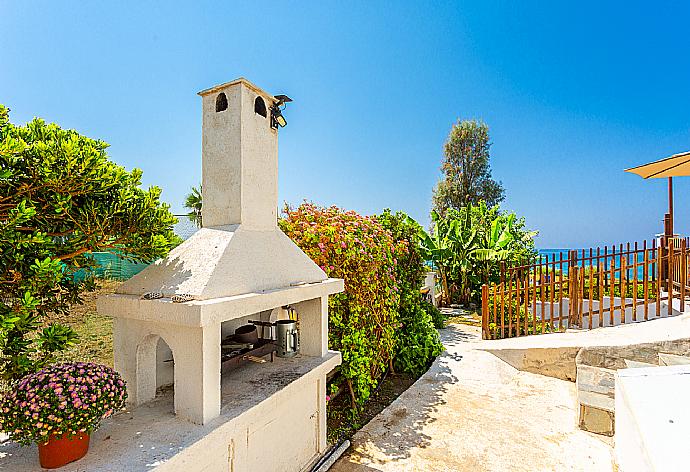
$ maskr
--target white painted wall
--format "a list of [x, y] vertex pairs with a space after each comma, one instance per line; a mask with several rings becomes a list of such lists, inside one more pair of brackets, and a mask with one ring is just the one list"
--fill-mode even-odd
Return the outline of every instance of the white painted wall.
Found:
[[[277, 226], [278, 172], [278, 131], [270, 127], [270, 108], [276, 99], [244, 79], [239, 79], [199, 93], [202, 97], [202, 189], [204, 202], [203, 215], [203, 227], [214, 227], [240, 224], [249, 229], [273, 229]], [[262, 97], [269, 112], [265, 118], [254, 111], [255, 97]], [[216, 102], [219, 94], [224, 94], [228, 103], [227, 109], [216, 112]]]
[[[552, 319], [554, 326], [559, 326], [559, 322], [558, 318], [561, 313], [561, 307], [562, 305], [562, 324], [566, 329], [568, 325], [569, 305], [570, 301], [564, 297], [560, 306], [557, 300], [552, 305], [548, 302], [543, 303], [539, 302], [536, 303], [536, 317], [538, 321], [542, 321], [542, 316], [547, 323]], [[670, 316], [676, 316], [680, 314], [679, 307], [673, 306], [669, 315], [668, 302], [662, 301], [660, 307], [660, 316], [657, 316], [656, 302], [648, 304], [648, 319], [663, 318]], [[614, 311], [613, 323], [611, 325], [610, 314], [607, 310], [603, 314], [603, 327], [621, 325], [621, 309], [616, 307], [621, 305], [621, 297], [614, 297]], [[629, 323], [645, 321], [644, 314], [644, 307], [640, 305], [636, 307], [636, 320], [633, 320], [634, 307], [629, 307], [625, 309], [625, 323]], [[583, 300], [583, 327], [589, 327], [589, 316], [587, 313], [590, 311], [589, 300]], [[600, 314], [596, 313], [592, 317], [592, 326], [596, 327], [600, 326]], [[599, 301], [595, 299], [592, 303], [591, 310], [595, 311], [599, 310]], [[607, 296], [603, 301], [604, 308], [607, 309], [611, 306], [610, 300]], [[633, 304], [633, 298], [626, 298], [625, 304]], [[532, 311], [532, 304], [528, 307], [530, 314]], [[690, 309], [690, 304], [687, 304], [687, 309]]]
[[218, 416], [220, 408], [220, 325], [199, 328], [187, 327], [161, 322], [136, 320], [124, 318], [115, 318], [113, 330], [114, 368], [121, 374], [128, 384], [129, 402], [134, 405], [140, 405], [153, 399], [158, 385], [156, 372], [163, 368], [158, 365], [159, 338], [163, 339], [171, 350], [174, 358], [174, 402], [176, 414], [182, 418], [197, 424], [203, 424]]
[[615, 443], [615, 456], [620, 472], [673, 471], [688, 471], [687, 448], [687, 440], [690, 436], [690, 411], [687, 407], [687, 402], [690, 397], [690, 366], [686, 365], [617, 370], [616, 379], [615, 406], [616, 414]]
[[432, 302], [435, 306], [437, 305], [436, 294], [436, 273], [432, 271], [426, 273], [425, 278], [423, 282], [422, 289], [429, 289]]
[[326, 449], [326, 420], [325, 375], [341, 361], [339, 353], [321, 366], [280, 390], [274, 395], [254, 408], [230, 421], [210, 430], [201, 440], [184, 449], [165, 462], [156, 465], [153, 470], [160, 472], [196, 471], [203, 472], [251, 471], [282, 472], [301, 472]]

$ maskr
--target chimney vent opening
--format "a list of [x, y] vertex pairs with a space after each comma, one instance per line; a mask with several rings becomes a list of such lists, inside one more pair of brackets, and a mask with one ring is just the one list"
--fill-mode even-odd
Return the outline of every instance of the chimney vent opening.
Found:
[[216, 101], [216, 112], [220, 112], [226, 110], [228, 106], [227, 98], [225, 94], [225, 93], [222, 92], [217, 96]]
[[267, 117], [267, 110], [266, 105], [262, 97], [258, 96], [257, 96], [255, 100], [254, 109], [255, 113], [260, 115], [265, 118]]

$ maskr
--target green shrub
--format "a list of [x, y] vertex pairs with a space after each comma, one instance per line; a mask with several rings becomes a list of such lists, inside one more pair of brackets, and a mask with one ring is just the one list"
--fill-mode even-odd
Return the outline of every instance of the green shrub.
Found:
[[37, 118], [22, 126], [10, 123], [8, 109], [0, 104], [0, 379], [11, 384], [49, 364], [78, 341], [74, 329], [59, 323], [45, 324], [49, 314], [65, 315], [73, 305], [82, 303], [82, 293], [93, 288], [92, 281], [76, 276], [95, 269], [95, 261], [91, 255], [97, 251], [118, 254], [130, 261], [149, 262], [165, 255], [177, 240], [171, 228], [176, 221], [168, 206], [160, 200], [161, 190], [156, 187], [141, 189], [142, 171], [137, 169], [127, 171], [110, 160], [106, 152], [107, 144]]
[[396, 343], [395, 327], [398, 323], [398, 309], [400, 301], [396, 285], [396, 254], [403, 249], [401, 244], [396, 244], [388, 231], [373, 217], [363, 217], [352, 211], [344, 211], [336, 207], [324, 208], [306, 202], [295, 209], [286, 206], [283, 217], [279, 222], [281, 229], [314, 261], [331, 277], [343, 278], [345, 282], [345, 292], [329, 297], [329, 346], [342, 352], [343, 362], [333, 382], [347, 385], [354, 407], [361, 406], [369, 397], [379, 378], [392, 361]]
[[425, 309], [423, 301], [407, 308], [400, 315], [401, 324], [396, 341], [395, 364], [396, 370], [419, 375], [426, 371], [431, 363], [444, 349], [439, 339], [438, 333], [434, 327], [432, 317]]
[[420, 289], [427, 269], [420, 251], [420, 225], [403, 212], [392, 213], [387, 208], [377, 219], [385, 229], [389, 231], [396, 244], [397, 250], [395, 267], [398, 292], [400, 299], [398, 310], [400, 327], [396, 332], [396, 339], [394, 359], [394, 366], [396, 370], [417, 375], [425, 371], [436, 356], [442, 352], [443, 348], [435, 327], [434, 315], [439, 316], [440, 312], [432, 305], [424, 301]]
[[446, 318], [445, 317], [438, 308], [428, 301], [424, 300], [422, 303], [424, 310], [428, 313], [432, 320], [433, 324], [436, 329], [444, 329], [445, 325]]

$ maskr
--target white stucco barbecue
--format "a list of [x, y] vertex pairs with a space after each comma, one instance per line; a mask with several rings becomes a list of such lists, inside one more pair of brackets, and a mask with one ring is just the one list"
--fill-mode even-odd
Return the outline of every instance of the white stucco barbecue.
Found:
[[[342, 279], [331, 279], [277, 227], [278, 131], [271, 127], [270, 113], [276, 99], [243, 78], [201, 91], [203, 122], [202, 161], [203, 227], [195, 235], [121, 286], [116, 294], [99, 299], [98, 310], [114, 317], [114, 365], [127, 381], [131, 405], [135, 407], [153, 401], [163, 385], [174, 382], [174, 411], [178, 420], [203, 425], [222, 423], [226, 411], [233, 411], [233, 401], [245, 406], [230, 419], [234, 427], [216, 427], [200, 437], [186, 453], [206, 450], [203, 470], [229, 470], [254, 470], [303, 470], [326, 446], [326, 374], [340, 363], [340, 353], [328, 351], [328, 296], [345, 290]], [[283, 316], [280, 307], [289, 305], [298, 312], [301, 354], [288, 362], [281, 359], [269, 365], [261, 364], [221, 374], [221, 340], [250, 319], [274, 320]], [[279, 373], [282, 366], [295, 373], [268, 397], [259, 388], [252, 408], [251, 382], [266, 382], [267, 372]], [[289, 387], [292, 398], [274, 403], [270, 397], [283, 398], [282, 390]], [[160, 467], [183, 460], [172, 455]], [[232, 384], [245, 386], [233, 397]], [[183, 295], [190, 301], [174, 302], [174, 295]], [[146, 293], [157, 293], [158, 299], [143, 299]], [[304, 438], [309, 444], [294, 444], [294, 438]], [[194, 463], [194, 455], [184, 458], [184, 463]], [[208, 449], [222, 446], [221, 454]], [[287, 464], [280, 457], [293, 457]]]

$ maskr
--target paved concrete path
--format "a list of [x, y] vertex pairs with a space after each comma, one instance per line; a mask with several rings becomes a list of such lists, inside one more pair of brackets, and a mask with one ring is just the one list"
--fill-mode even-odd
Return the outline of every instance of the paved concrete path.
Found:
[[474, 349], [483, 344], [479, 339], [479, 328], [460, 325], [452, 325], [440, 332], [447, 351], [437, 359], [429, 371], [387, 408], [354, 436], [353, 445], [331, 470], [335, 472], [474, 471], [591, 471], [613, 471], [611, 439], [580, 431], [576, 425], [575, 385], [569, 382], [516, 370], [490, 353]]

